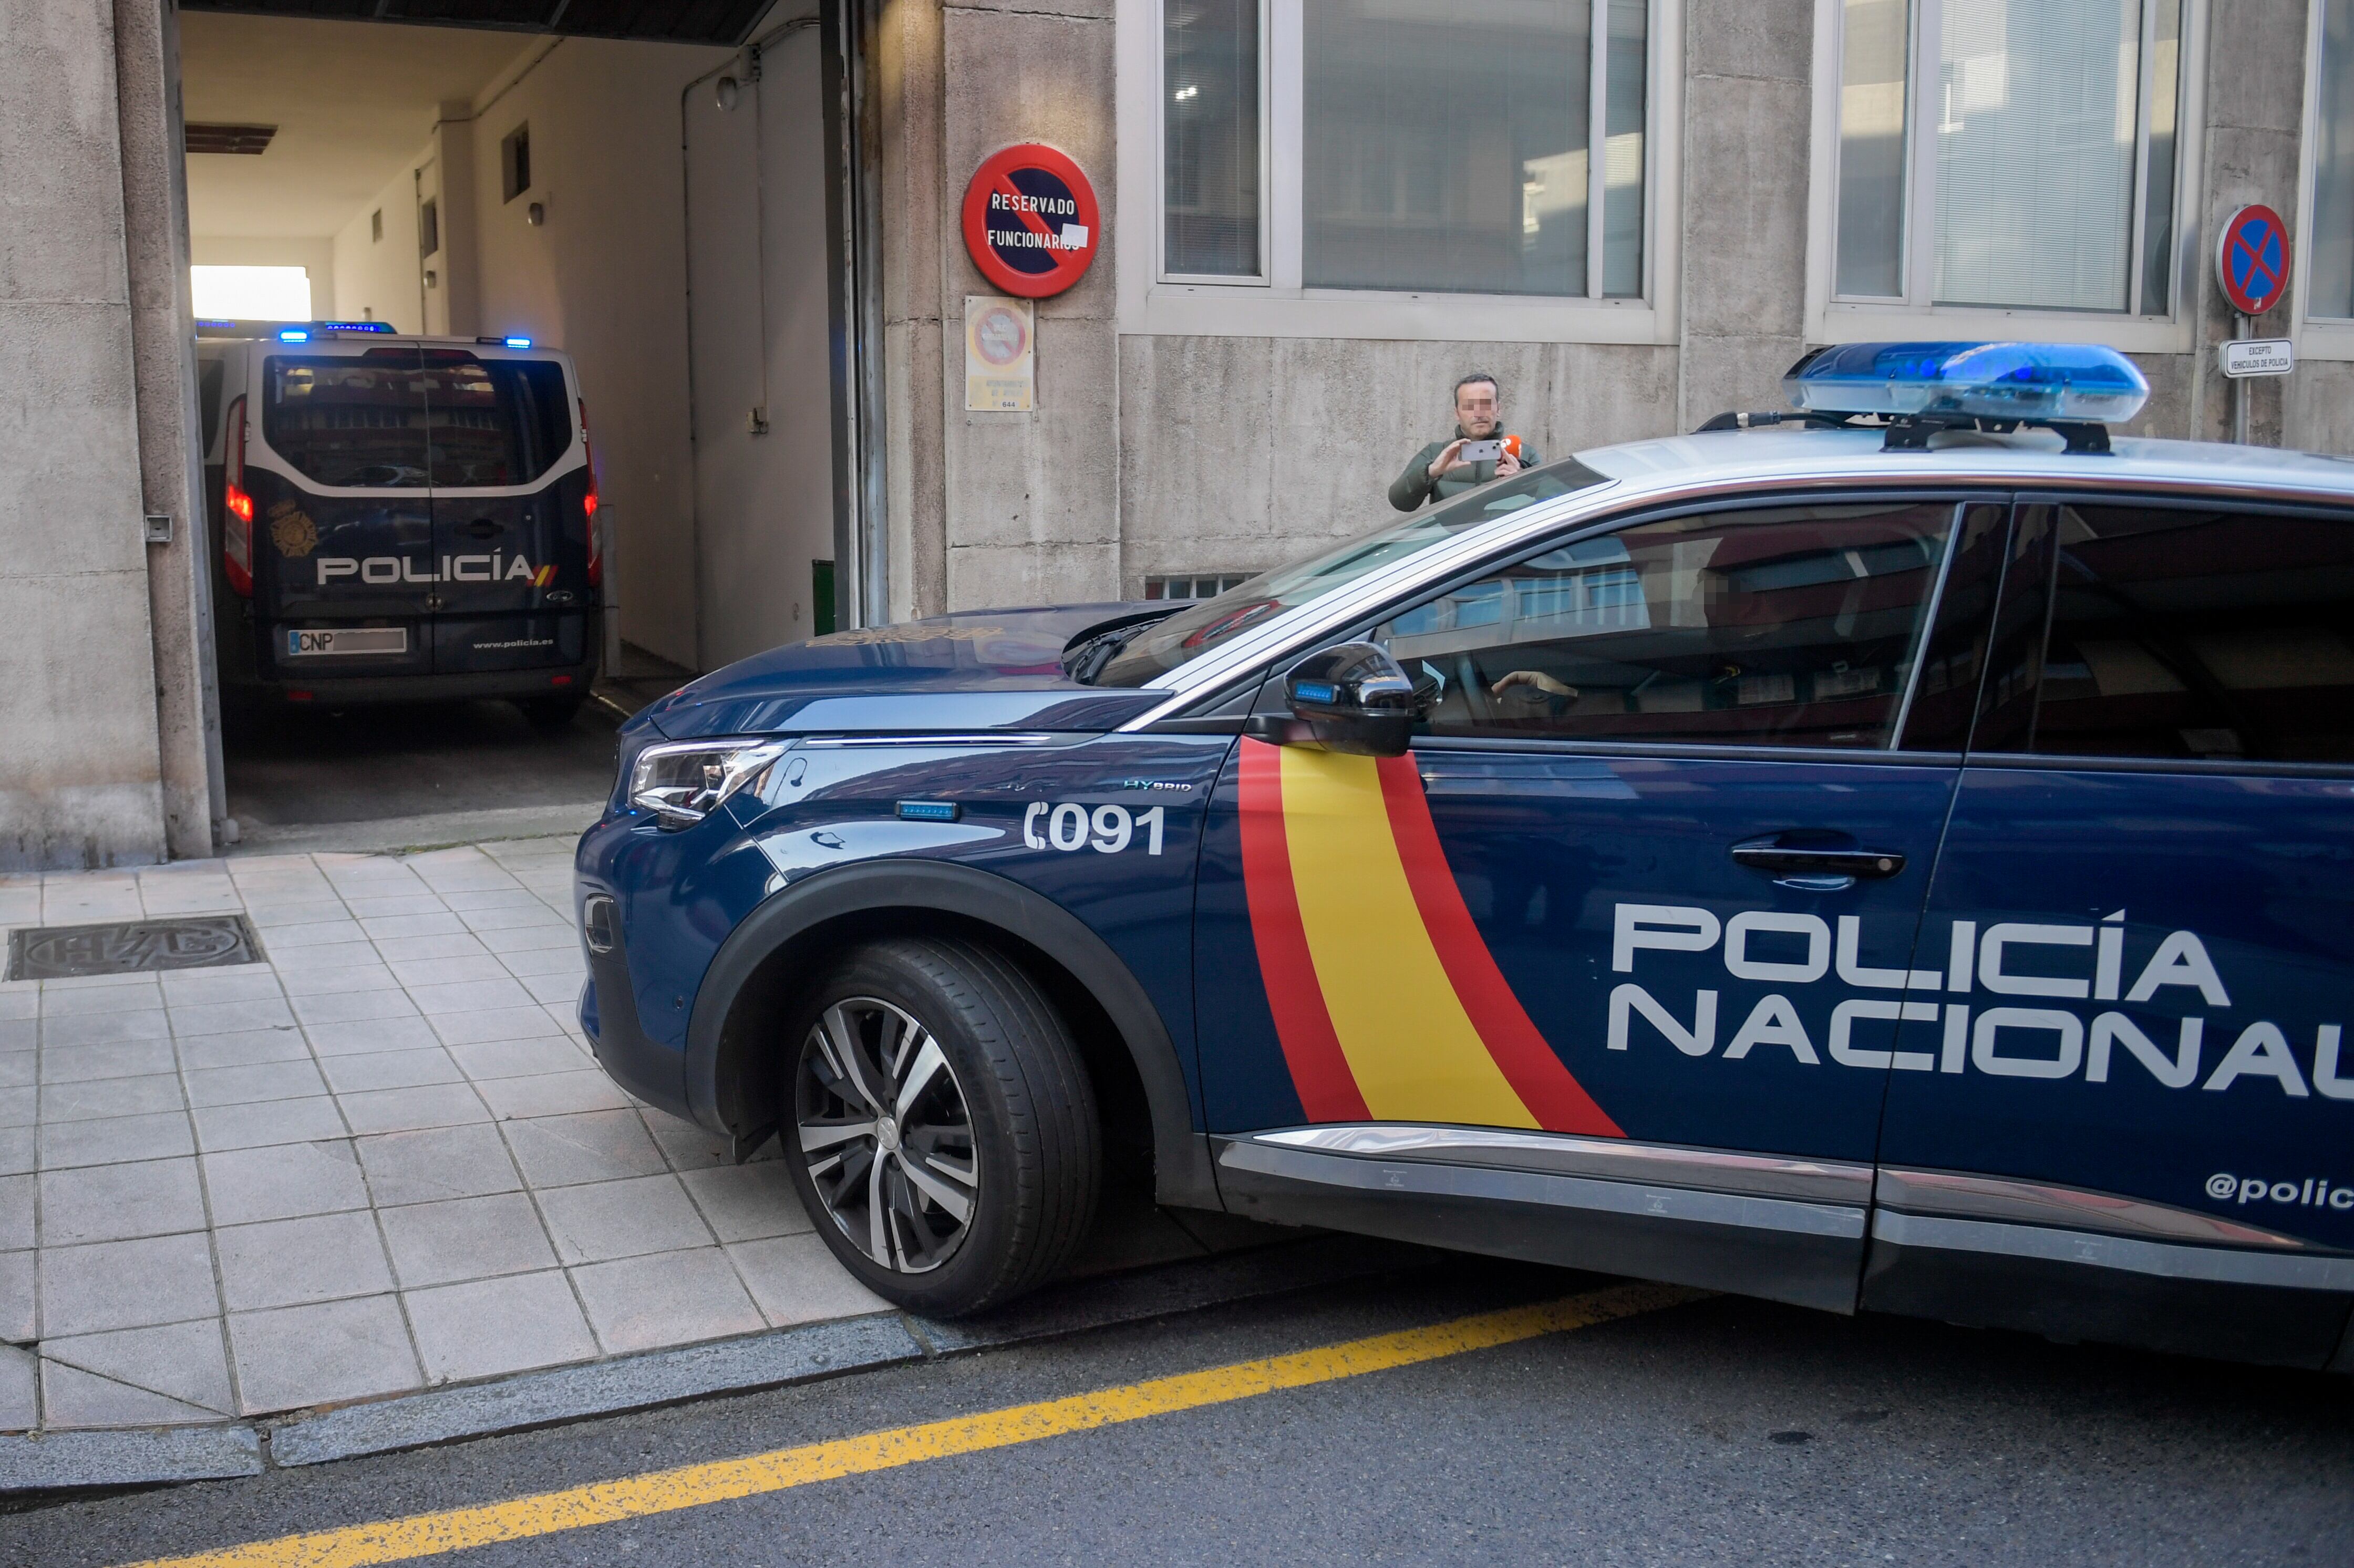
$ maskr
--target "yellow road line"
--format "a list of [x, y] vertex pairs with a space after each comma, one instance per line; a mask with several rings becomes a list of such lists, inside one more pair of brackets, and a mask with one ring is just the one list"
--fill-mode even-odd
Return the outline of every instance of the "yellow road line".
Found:
[[1696, 1299], [1706, 1292], [1638, 1284], [1058, 1399], [464, 1508], [261, 1542], [134, 1565], [138, 1568], [345, 1568], [412, 1560], [482, 1545], [673, 1511], [955, 1455], [1005, 1446], [1423, 1362], [1596, 1324]]

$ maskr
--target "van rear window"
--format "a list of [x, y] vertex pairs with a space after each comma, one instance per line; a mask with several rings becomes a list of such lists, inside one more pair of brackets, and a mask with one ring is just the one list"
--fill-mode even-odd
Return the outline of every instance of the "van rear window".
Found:
[[443, 488], [508, 486], [530, 483], [542, 476], [572, 444], [572, 418], [561, 366], [548, 361], [476, 360], [469, 356], [462, 360], [437, 360], [426, 366], [427, 401], [430, 418], [432, 481]]
[[573, 419], [562, 367], [553, 361], [481, 360], [462, 351], [378, 346], [359, 356], [271, 356], [267, 363], [264, 431], [269, 445], [306, 478], [325, 486], [377, 488], [477, 488], [519, 486], [537, 482], [573, 443]]
[[429, 484], [425, 388], [412, 353], [406, 361], [370, 358], [270, 356], [266, 365], [262, 429], [270, 447], [305, 477], [326, 487], [426, 488]]

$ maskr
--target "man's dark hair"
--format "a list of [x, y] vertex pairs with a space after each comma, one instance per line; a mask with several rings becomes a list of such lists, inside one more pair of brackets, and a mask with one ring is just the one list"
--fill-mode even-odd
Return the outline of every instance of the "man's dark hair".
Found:
[[1490, 385], [1497, 389], [1498, 397], [1500, 402], [1500, 385], [1496, 376], [1483, 371], [1476, 371], [1463, 376], [1454, 385], [1454, 399], [1459, 403], [1460, 391], [1467, 386], [1482, 383]]

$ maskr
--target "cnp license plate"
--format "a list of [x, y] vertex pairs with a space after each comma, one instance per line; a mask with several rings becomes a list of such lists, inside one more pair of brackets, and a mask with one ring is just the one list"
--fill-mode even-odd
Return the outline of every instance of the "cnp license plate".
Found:
[[327, 655], [378, 655], [405, 653], [408, 650], [408, 630], [404, 627], [385, 628], [289, 628], [284, 630], [286, 654], [291, 657]]

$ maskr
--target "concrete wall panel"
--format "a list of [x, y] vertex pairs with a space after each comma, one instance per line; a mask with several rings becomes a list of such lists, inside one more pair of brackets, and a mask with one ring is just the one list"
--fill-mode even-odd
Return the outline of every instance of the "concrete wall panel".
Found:
[[1051, 549], [1023, 546], [951, 545], [946, 570], [959, 608], [976, 609], [1103, 601], [1118, 597], [1105, 586], [1118, 579], [1119, 546], [1109, 544], [1067, 545]]
[[1742, 78], [1805, 82], [1811, 78], [1812, 8], [1799, 0], [1793, 3], [1759, 5], [1754, 0], [1688, 0], [1683, 28], [1687, 74], [1704, 77]]
[[1688, 83], [1684, 323], [1688, 334], [1795, 335], [1802, 330], [1802, 291], [1795, 284], [1804, 276], [1808, 219], [1807, 154], [1811, 116], [1810, 90], [1804, 81], [1765, 80], [1748, 78], [1697, 78]]
[[1145, 575], [1188, 571], [1256, 570], [1267, 565], [1277, 509], [1273, 459], [1278, 441], [1292, 439], [1289, 428], [1278, 429], [1275, 387], [1276, 339], [1131, 336], [1121, 339], [1119, 441], [1124, 594], [1140, 594]]
[[2301, 363], [2283, 390], [2289, 444], [2308, 450], [2354, 454], [2354, 362], [2307, 360]]
[[[1049, 318], [1038, 323], [1036, 408], [1032, 414], [956, 413], [949, 427], [949, 457], [959, 477], [951, 499], [954, 545], [1021, 546], [1049, 551], [1069, 544], [1111, 545], [1119, 539], [1119, 446], [1116, 410], [1108, 401], [1118, 387], [1114, 336], [1098, 323], [1067, 323]], [[952, 576], [951, 605], [960, 608], [985, 602], [969, 598]], [[960, 379], [963, 371], [960, 325], [951, 369]], [[1095, 597], [1108, 597], [1116, 590], [1108, 581], [1097, 587]]]
[[111, 0], [0, 0], [0, 300], [122, 301], [126, 291], [116, 87]]
[[1506, 423], [1550, 460], [1594, 446], [1669, 433], [1675, 428], [1676, 351], [1659, 347], [1138, 336], [1121, 340], [1122, 592], [1138, 593], [1146, 575], [1258, 570], [1284, 563], [1320, 542], [1362, 533], [1394, 516], [1384, 496], [1389, 482], [1422, 446], [1452, 431], [1451, 388], [1460, 376], [1479, 369], [1500, 378]]
[[14, 390], [0, 405], [0, 576], [143, 571], [136, 391], [128, 313], [123, 304], [0, 300], [0, 384]]
[[[947, 574], [944, 602], [952, 609], [1002, 602], [1007, 592], [1050, 587], [1060, 597], [1108, 599], [1120, 592], [1119, 366], [1114, 310], [1113, 117], [1106, 88], [1113, 79], [1114, 31], [1108, 15], [948, 8], [941, 29], [943, 169], [934, 198], [945, 264], [936, 302], [945, 428]], [[1101, 198], [1104, 241], [1089, 274], [1073, 290], [1038, 304], [1036, 409], [1027, 416], [963, 414], [963, 296], [995, 292], [964, 252], [958, 217], [965, 184], [983, 158], [1002, 145], [1025, 140], [1051, 143], [1087, 170]], [[1037, 558], [1026, 567], [1015, 560], [1025, 550]]]
[[142, 569], [64, 574], [0, 573], [0, 620], [7, 679], [0, 683], [0, 732], [11, 739], [0, 751], [0, 871], [148, 863], [166, 854], [157, 747], [154, 665], [145, 627], [149, 611], [147, 574]]
[[2182, 355], [2143, 355], [2132, 356], [2151, 387], [2150, 397], [2141, 415], [2132, 423], [2131, 433], [2145, 436], [2183, 440], [2193, 439], [2193, 356]]
[[108, 0], [0, 0], [0, 868], [145, 863], [164, 853], [152, 631], [140, 516], [143, 502], [137, 378], [123, 214], [124, 175], [112, 7]]

